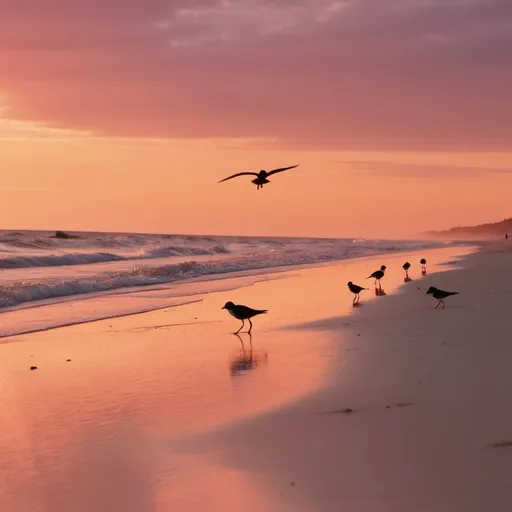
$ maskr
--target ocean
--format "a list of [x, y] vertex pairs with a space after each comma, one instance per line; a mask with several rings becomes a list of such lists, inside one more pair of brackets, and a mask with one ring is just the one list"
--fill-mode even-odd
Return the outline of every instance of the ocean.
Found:
[[[178, 305], [188, 298], [219, 289], [221, 278], [268, 274], [267, 269], [313, 264], [386, 253], [436, 247], [445, 244], [429, 241], [260, 237], [177, 235], [76, 232], [71, 239], [56, 238], [54, 232], [30, 231], [0, 231], [0, 313], [19, 312], [15, 315], [2, 315], [4, 321], [0, 328], [0, 336], [16, 334]], [[54, 306], [64, 303], [68, 306], [65, 310]], [[201, 278], [201, 287], [194, 278]], [[125, 301], [117, 300], [122, 293]], [[194, 282], [195, 286], [182, 286]]]

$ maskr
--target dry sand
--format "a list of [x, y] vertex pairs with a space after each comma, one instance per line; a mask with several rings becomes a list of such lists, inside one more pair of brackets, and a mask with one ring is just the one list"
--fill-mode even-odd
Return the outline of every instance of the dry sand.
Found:
[[[452, 264], [434, 266], [466, 251], [458, 247], [416, 254], [384, 255], [276, 275], [274, 279], [243, 288], [206, 295], [202, 302], [171, 309], [4, 339], [0, 349], [0, 430], [0, 511], [5, 512], [165, 512], [240, 511], [498, 512], [511, 510], [512, 490], [512, 422], [511, 321], [512, 287], [510, 283], [511, 254], [498, 247], [465, 258], [461, 269]], [[219, 308], [228, 300], [269, 309], [269, 314], [256, 319], [251, 345], [246, 334], [241, 341], [230, 334], [239, 324]], [[371, 299], [372, 291], [361, 293], [361, 308], [352, 308], [346, 281], [373, 286], [363, 278], [384, 263], [389, 267], [382, 285], [388, 295]], [[462, 293], [446, 300], [446, 310], [433, 310], [435, 302], [424, 293], [430, 284]], [[403, 278], [401, 265], [407, 258], [412, 263], [411, 282], [397, 289]], [[421, 278], [417, 262], [422, 255], [428, 258], [430, 274]]]

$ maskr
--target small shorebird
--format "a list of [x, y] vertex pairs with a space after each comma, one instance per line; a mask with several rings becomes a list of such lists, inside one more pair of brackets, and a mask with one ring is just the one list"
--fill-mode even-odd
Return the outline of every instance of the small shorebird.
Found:
[[426, 263], [427, 263], [426, 259], [422, 258], [420, 261], [421, 266], [422, 274], [425, 275], [427, 271], [426, 270]]
[[405, 262], [402, 267], [405, 271], [407, 280], [409, 278], [408, 273], [408, 271], [411, 266], [412, 265], [408, 262]]
[[274, 174], [291, 169], [298, 167], [299, 164], [288, 167], [275, 169], [268, 172], [265, 170], [260, 170], [258, 173], [254, 172], [243, 172], [235, 174], [224, 179], [218, 182], [219, 183], [232, 179], [236, 177], [247, 175], [256, 176], [256, 179], [251, 180], [257, 187], [257, 191], [264, 186], [262, 185], [269, 183], [268, 177]]
[[387, 267], [383, 265], [382, 265], [380, 269], [374, 272], [369, 276], [365, 279], [374, 278], [375, 280], [375, 285], [377, 285], [377, 281], [380, 289], [380, 281], [384, 276], [385, 271]]
[[441, 290], [431, 286], [426, 293], [427, 294], [431, 294], [434, 298], [435, 299], [439, 301], [435, 308], [437, 309], [440, 304], [443, 304], [443, 310], [445, 306], [443, 298], [444, 299], [453, 295], [459, 294], [459, 292], [450, 292]]
[[233, 302], [229, 301], [220, 309], [225, 309], [234, 317], [242, 321], [242, 326], [233, 334], [238, 334], [244, 326], [246, 320], [248, 320], [250, 324], [250, 329], [246, 332], [251, 333], [252, 325], [251, 318], [257, 315], [266, 314], [268, 310], [256, 310], [251, 308], [244, 305], [235, 305]]
[[359, 295], [361, 291], [366, 290], [368, 289], [355, 284], [351, 281], [348, 282], [348, 287], [350, 291], [351, 292], [355, 295], [353, 300], [353, 304], [355, 304], [359, 303], [359, 299], [360, 299]]

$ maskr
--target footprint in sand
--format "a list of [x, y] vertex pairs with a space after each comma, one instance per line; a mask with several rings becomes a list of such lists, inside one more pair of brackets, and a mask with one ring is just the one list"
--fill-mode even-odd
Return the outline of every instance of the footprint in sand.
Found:
[[389, 409], [393, 407], [408, 407], [418, 404], [415, 402], [399, 402], [393, 405], [387, 405], [386, 408]]
[[501, 441], [503, 442], [498, 442], [493, 444], [492, 446], [493, 448], [497, 448], [512, 447], [512, 441]]
[[321, 415], [330, 414], [349, 414], [355, 411], [352, 410], [354, 409], [348, 408], [344, 408], [346, 409], [335, 410], [326, 412], [319, 413], [317, 413]]

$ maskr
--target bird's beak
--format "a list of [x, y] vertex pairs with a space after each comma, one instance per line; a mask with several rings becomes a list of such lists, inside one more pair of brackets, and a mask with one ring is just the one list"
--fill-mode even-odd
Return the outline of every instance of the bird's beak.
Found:
[[223, 310], [221, 309], [226, 309], [226, 308], [225, 306], [220, 309]]

